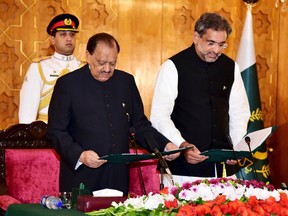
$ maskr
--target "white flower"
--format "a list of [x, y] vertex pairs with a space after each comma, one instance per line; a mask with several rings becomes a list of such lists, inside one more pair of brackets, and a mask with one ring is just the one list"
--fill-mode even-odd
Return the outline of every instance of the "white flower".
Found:
[[142, 209], [154, 210], [154, 209], [158, 208], [159, 205], [162, 204], [164, 205], [164, 200], [168, 200], [172, 201], [175, 199], [174, 195], [170, 194], [164, 195], [159, 194], [155, 194], [149, 193], [148, 196], [146, 196], [131, 198], [130, 198], [123, 202], [125, 203], [120, 202], [117, 204], [116, 202], [112, 202], [112, 204], [111, 205], [116, 208], [122, 206], [126, 206], [124, 207], [128, 209], [132, 207], [129, 206], [133, 206], [133, 209], [137, 210]]
[[286, 193], [288, 196], [288, 190], [278, 189], [276, 190], [280, 193]]
[[227, 187], [227, 188], [223, 194], [224, 195], [226, 195], [226, 199], [230, 199], [229, 200], [233, 201], [237, 199], [239, 200], [242, 196], [243, 198], [244, 193], [246, 189], [246, 186], [242, 186], [240, 185], [236, 188], [232, 186]]
[[270, 195], [274, 197], [277, 202], [280, 201], [280, 192], [276, 190], [274, 190], [270, 192]]
[[180, 191], [179, 196], [179, 198], [187, 201], [195, 201], [201, 197], [199, 196], [197, 188], [195, 186], [194, 190], [192, 189], [188, 190], [184, 190]]
[[120, 206], [123, 206], [123, 203], [122, 202], [116, 203], [114, 200], [111, 204], [111, 206], [115, 207], [116, 208]]
[[221, 183], [216, 185], [211, 185], [211, 190], [213, 194], [217, 196], [217, 195], [224, 194], [227, 187], [225, 184]]
[[245, 196], [249, 198], [249, 197], [254, 196], [258, 199], [264, 200], [270, 198], [268, 197], [272, 196], [276, 199], [280, 200], [280, 195], [278, 191], [276, 190], [272, 191], [268, 191], [268, 189], [266, 188], [262, 189], [260, 188], [256, 188], [251, 187], [247, 188], [244, 194]]
[[160, 204], [164, 204], [164, 199], [162, 195], [158, 194], [152, 195], [150, 194], [145, 201], [144, 206], [145, 209], [147, 209], [151, 210], [156, 209], [159, 205]]
[[176, 199], [174, 195], [170, 194], [165, 194], [164, 197], [165, 200], [172, 201], [175, 199]]
[[200, 183], [198, 187], [198, 193], [199, 197], [203, 198], [201, 199], [205, 201], [213, 200], [217, 197], [212, 193], [211, 187], [204, 183]]
[[121, 206], [125, 206], [126, 208], [130, 208], [127, 206], [132, 205], [134, 209], [139, 209], [144, 207], [144, 201], [142, 201], [146, 198], [142, 197], [136, 197], [134, 198], [130, 198], [124, 201], [124, 203], [121, 203], [121, 201], [118, 205], [113, 202], [111, 205], [117, 208], [117, 207]]

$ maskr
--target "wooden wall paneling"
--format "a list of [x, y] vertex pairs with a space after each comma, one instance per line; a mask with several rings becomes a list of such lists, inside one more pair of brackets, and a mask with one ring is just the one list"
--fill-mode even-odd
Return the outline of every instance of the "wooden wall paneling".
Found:
[[275, 13], [274, 3], [270, 1], [266, 1], [261, 4], [253, 10], [253, 26], [255, 30], [254, 35], [255, 44], [257, 69], [260, 92], [264, 122], [264, 124], [266, 127], [275, 125], [276, 121], [275, 117], [276, 111], [276, 95], [277, 73], [275, 69], [277, 66], [278, 51], [277, 40], [274, 39], [278, 37], [278, 27], [274, 21], [277, 17]]
[[0, 10], [3, 11], [0, 15], [0, 129], [17, 121], [18, 108], [19, 94], [19, 87], [22, 83], [21, 74], [21, 70], [19, 70], [22, 66], [26, 59], [24, 55], [22, 50], [29, 49], [28, 46], [24, 46], [21, 40], [20, 36], [23, 32], [17, 30], [22, 28], [23, 24], [23, 17], [18, 14], [24, 14], [26, 8], [18, 1], [13, 1], [5, 0], [1, 1]]
[[[97, 33], [104, 32], [111, 34], [117, 38], [118, 20], [118, 1], [108, 0], [94, 1], [96, 0], [83, 0], [79, 7], [75, 13], [80, 21], [80, 31], [77, 37], [78, 41], [76, 52], [78, 56], [82, 59], [86, 59], [86, 46], [87, 42], [91, 36]], [[78, 0], [73, 0], [76, 1]]]
[[[9, 88], [1, 88], [0, 99], [1, 100], [0, 105], [0, 114], [1, 112], [0, 118], [1, 124], [5, 125], [9, 125], [13, 124], [15, 116], [18, 115], [18, 105], [19, 96], [18, 98], [19, 92], [19, 91], [12, 90]], [[7, 87], [8, 86], [3, 85], [2, 79], [0, 83], [0, 85]]]
[[[266, 3], [262, 4], [260, 9], [257, 15], [255, 15], [255, 29], [263, 29], [254, 36], [259, 40], [258, 42], [257, 65], [259, 85], [261, 96], [263, 116], [264, 120], [264, 124], [266, 127], [270, 126], [277, 125], [276, 118], [276, 108], [278, 77], [277, 70], [279, 49], [278, 45], [279, 35], [279, 27], [277, 24], [279, 20], [278, 16], [278, 12], [274, 6], [273, 2], [266, 1]], [[268, 151], [270, 171], [273, 184], [275, 181], [275, 177], [273, 165], [277, 157], [274, 152]], [[275, 142], [276, 134], [273, 134], [267, 141], [268, 150], [274, 147]]]
[[19, 68], [20, 62], [23, 59], [20, 52], [20, 43], [16, 44], [11, 41], [5, 34], [0, 39], [0, 120], [1, 124], [5, 125], [9, 125], [15, 122], [15, 116], [17, 116], [18, 112], [19, 90], [18, 86], [22, 83], [22, 79], [19, 79], [20, 77], [16, 69]]
[[[276, 103], [277, 77], [278, 48], [277, 44], [278, 38], [278, 31], [279, 29], [277, 25], [275, 25], [277, 22], [277, 15], [275, 12], [274, 2], [268, 1], [262, 1], [252, 10], [253, 18], [254, 36], [256, 57], [258, 80], [259, 85], [261, 102], [262, 110], [262, 115], [265, 127], [272, 126], [276, 124]], [[273, 184], [278, 187], [280, 186], [277, 182], [277, 177], [273, 171], [273, 163], [275, 163], [275, 152], [269, 152], [270, 146], [274, 144], [275, 133], [266, 142], [268, 151], [269, 167], [271, 179]]]
[[145, 108], [145, 113], [149, 118], [150, 113], [152, 97], [157, 71], [160, 65], [161, 53], [161, 33], [162, 11], [162, 5], [161, 1], [148, 0], [144, 1], [138, 0], [122, 0], [119, 5], [119, 14], [118, 21], [119, 25], [118, 32], [118, 37], [122, 49], [120, 52], [118, 67], [134, 74], [136, 82], [140, 92]]
[[132, 62], [130, 58], [130, 56], [132, 56], [133, 51], [133, 47], [131, 43], [133, 35], [131, 35], [132, 30], [131, 21], [131, 12], [133, 4], [132, 1], [130, 1], [120, 0], [119, 6], [118, 9], [117, 26], [118, 30], [117, 39], [119, 43], [120, 47], [120, 52], [118, 56], [117, 64], [117, 68], [121, 70], [123, 70], [132, 74], [134, 74], [132, 70], [133, 66], [132, 67]]
[[278, 8], [276, 16], [275, 23], [279, 30], [279, 38], [275, 38], [277, 44], [274, 49], [279, 49], [279, 53], [277, 61], [277, 67], [274, 68], [275, 71], [278, 71], [277, 84], [275, 88], [277, 92], [276, 113], [276, 121], [278, 128], [274, 135], [275, 141], [271, 143], [271, 147], [274, 151], [270, 155], [270, 164], [272, 176], [272, 183], [280, 186], [281, 182], [288, 184], [288, 159], [287, 155], [288, 147], [288, 87], [287, 83], [288, 79], [287, 67], [288, 43], [287, 39], [288, 33], [288, 14], [281, 12], [280, 8]]
[[168, 0], [163, 0], [163, 14], [162, 37], [162, 49], [161, 64], [171, 56], [188, 47], [192, 44], [193, 38], [195, 15], [195, 11], [191, 7], [191, 3], [182, 1]]

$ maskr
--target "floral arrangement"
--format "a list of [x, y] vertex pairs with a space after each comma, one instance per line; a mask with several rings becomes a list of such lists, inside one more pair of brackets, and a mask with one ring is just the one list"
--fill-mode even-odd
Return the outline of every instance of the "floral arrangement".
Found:
[[205, 216], [221, 216], [225, 215], [230, 216], [246, 215], [253, 216], [259, 215], [263, 216], [288, 215], [288, 191], [280, 189], [276, 190], [272, 185], [267, 184], [253, 180], [243, 180], [228, 178], [209, 179], [199, 180], [192, 182], [187, 182], [183, 184], [164, 188], [159, 194], [150, 194], [133, 198], [128, 198], [126, 201], [118, 203], [113, 202], [110, 208], [89, 212], [85, 214], [92, 216], [106, 215], [125, 216], [143, 216], [141, 215], [160, 216]]

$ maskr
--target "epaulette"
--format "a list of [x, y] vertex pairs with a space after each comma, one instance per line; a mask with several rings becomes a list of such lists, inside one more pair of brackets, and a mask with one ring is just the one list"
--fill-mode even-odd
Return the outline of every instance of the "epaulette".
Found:
[[37, 63], [43, 60], [45, 60], [50, 58], [53, 56], [45, 56], [37, 58], [36, 58], [31, 61]]
[[76, 57], [77, 60], [81, 62], [81, 64], [86, 64], [87, 63], [86, 59], [82, 59], [78, 57]]

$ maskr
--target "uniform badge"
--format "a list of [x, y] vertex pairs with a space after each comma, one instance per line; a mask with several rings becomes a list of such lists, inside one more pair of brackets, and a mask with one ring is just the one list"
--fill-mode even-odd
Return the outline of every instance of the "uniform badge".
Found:
[[70, 18], [66, 18], [65, 20], [64, 18], [64, 24], [69, 26], [70, 25], [72, 24], [72, 20]]
[[50, 74], [50, 77], [58, 77], [58, 75], [54, 73], [56, 73], [56, 71], [53, 71], [54, 74]]

